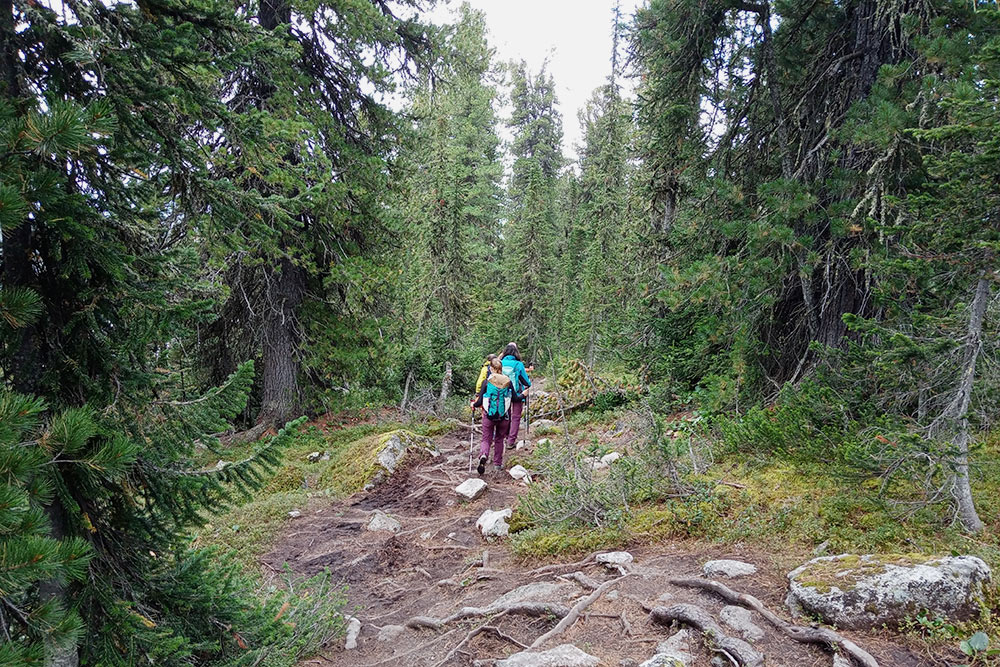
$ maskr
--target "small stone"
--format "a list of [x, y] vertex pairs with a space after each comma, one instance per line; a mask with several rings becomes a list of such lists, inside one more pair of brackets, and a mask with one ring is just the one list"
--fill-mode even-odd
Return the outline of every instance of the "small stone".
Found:
[[314, 463], [320, 460], [322, 454], [318, 451], [311, 452], [313, 453], [308, 454], [306, 458], [310, 462]]
[[598, 457], [594, 456], [595, 457], [587, 457], [585, 460], [591, 468], [592, 470], [596, 471], [606, 469], [609, 467], [609, 464], [605, 463]]
[[621, 551], [616, 552], [608, 552], [596, 554], [595, 559], [597, 562], [603, 564], [610, 569], [623, 569], [633, 562], [633, 557], [629, 552]]
[[519, 450], [525, 448], [527, 445], [527, 441], [522, 439], [523, 440], [518, 440], [515, 445], [515, 450]]
[[331, 459], [329, 452], [324, 452], [320, 458], [319, 457], [319, 461], [323, 462], [328, 461]]
[[526, 651], [514, 654], [507, 658], [494, 663], [495, 667], [597, 667], [600, 663], [600, 659], [584, 652], [572, 644], [564, 644], [549, 650], [540, 652]]
[[710, 662], [710, 667], [731, 667], [731, 663], [719, 656], [714, 656]]
[[603, 596], [608, 600], [613, 601], [619, 599], [619, 591], [615, 590], [611, 590]]
[[826, 540], [819, 544], [813, 551], [813, 556], [820, 556], [825, 555], [830, 544], [830, 540]]
[[619, 667], [638, 667], [639, 663], [635, 660], [631, 658], [624, 658], [619, 661]]
[[509, 471], [510, 476], [516, 480], [522, 480], [526, 483], [530, 483], [531, 480], [529, 472], [521, 465], [514, 465]]
[[726, 625], [736, 631], [744, 639], [750, 641], [758, 641], [764, 638], [765, 632], [758, 626], [753, 623], [752, 615], [749, 610], [739, 606], [729, 605], [722, 608], [719, 615], [720, 620]]
[[622, 454], [616, 451], [609, 452], [611, 453], [606, 454], [600, 459], [601, 463], [609, 466], [616, 461], [621, 458]]
[[536, 446], [540, 447], [544, 447], [552, 445], [552, 440], [548, 437], [539, 439], [536, 443]]
[[293, 510], [288, 512], [288, 516], [293, 519], [298, 517], [301, 516], [301, 512], [298, 510]]
[[431, 531], [426, 531], [420, 534], [420, 539], [423, 540], [427, 540], [431, 539], [432, 535]]
[[833, 667], [853, 667], [853, 665], [849, 659], [840, 654], [834, 654], [833, 659]]
[[454, 488], [457, 494], [466, 500], [473, 501], [485, 494], [488, 484], [481, 479], [475, 478], [470, 478]]
[[756, 566], [740, 561], [722, 559], [724, 560], [713, 560], [706, 562], [703, 566], [703, 571], [706, 577], [724, 576], [732, 578], [751, 575], [757, 572]]
[[559, 426], [555, 421], [547, 419], [542, 419], [535, 421], [533, 421], [531, 425], [535, 428], [536, 433], [540, 435], [546, 435], [556, 433], [559, 431]]
[[400, 531], [402, 527], [400, 522], [386, 514], [380, 510], [375, 510], [372, 514], [366, 527], [370, 531], [386, 531], [396, 533]]
[[357, 639], [361, 629], [361, 622], [357, 619], [353, 617], [348, 617], [347, 624], [347, 631], [345, 643], [345, 650], [352, 650], [357, 648]]
[[397, 638], [405, 631], [405, 627], [400, 625], [384, 625], [379, 631], [377, 638], [378, 641], [382, 642], [395, 640]]
[[512, 509], [506, 508], [498, 511], [488, 510], [484, 511], [477, 521], [476, 526], [485, 538], [498, 537], [506, 537], [509, 533], [509, 526], [504, 519], [509, 519], [512, 515]]

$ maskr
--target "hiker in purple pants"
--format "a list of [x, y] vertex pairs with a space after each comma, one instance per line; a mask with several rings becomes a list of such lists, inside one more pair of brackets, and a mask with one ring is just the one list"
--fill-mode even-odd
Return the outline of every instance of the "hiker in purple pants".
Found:
[[520, 357], [517, 345], [512, 341], [506, 347], [501, 356], [502, 365], [504, 369], [504, 373], [511, 377], [515, 386], [510, 412], [510, 426], [506, 440], [507, 447], [513, 447], [517, 440], [524, 403], [531, 383]]
[[510, 424], [510, 410], [512, 390], [512, 382], [502, 371], [502, 366], [499, 359], [493, 358], [490, 364], [490, 373], [482, 384], [478, 396], [472, 403], [472, 407], [482, 407], [482, 428], [479, 464], [476, 470], [480, 475], [484, 474], [491, 446], [493, 450], [493, 462], [497, 469], [503, 468], [504, 443]]

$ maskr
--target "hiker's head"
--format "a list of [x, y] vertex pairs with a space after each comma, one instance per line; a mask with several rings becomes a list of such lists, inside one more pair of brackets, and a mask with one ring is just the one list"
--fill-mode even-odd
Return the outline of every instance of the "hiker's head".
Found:
[[491, 366], [494, 360], [498, 359], [497, 355], [491, 353], [487, 355], [487, 362], [491, 364]]
[[501, 360], [494, 355], [490, 355], [493, 357], [490, 361], [490, 365], [493, 372], [500, 373], [502, 372], [502, 364]]
[[520, 362], [521, 358], [516, 343], [510, 341], [505, 348], [501, 356], [504, 357], [511, 356]]

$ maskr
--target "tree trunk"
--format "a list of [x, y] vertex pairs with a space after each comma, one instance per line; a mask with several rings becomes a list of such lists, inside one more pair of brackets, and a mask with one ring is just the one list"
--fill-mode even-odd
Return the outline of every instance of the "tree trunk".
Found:
[[445, 362], [445, 371], [442, 379], [442, 383], [437, 405], [437, 409], [440, 411], [444, 409], [446, 400], [450, 393], [452, 384], [453, 370], [451, 360]]
[[[45, 649], [45, 667], [77, 667], [79, 663], [78, 647], [74, 644], [69, 646], [57, 647], [48, 644]], [[61, 541], [69, 537], [64, 509], [59, 501], [55, 501], [44, 509], [49, 520], [51, 537]], [[67, 584], [63, 581], [56, 579], [50, 579], [40, 583], [38, 589], [39, 597], [43, 600], [51, 599], [57, 601], [62, 607], [69, 607], [69, 593]]]
[[953, 437], [955, 452], [953, 463], [952, 482], [959, 519], [966, 530], [972, 533], [979, 533], [985, 526], [979, 517], [974, 504], [969, 477], [969, 448], [970, 438], [967, 414], [971, 401], [977, 362], [980, 351], [983, 322], [991, 290], [990, 282], [982, 276], [977, 283], [969, 320], [960, 375], [952, 398], [941, 414], [931, 425], [929, 430], [932, 437], [943, 435]]
[[267, 309], [264, 314], [263, 335], [263, 397], [258, 423], [282, 424], [292, 418], [298, 407], [299, 391], [298, 333], [296, 311], [303, 298], [305, 286], [305, 271], [291, 262], [288, 258], [283, 258], [277, 271], [269, 270], [267, 293]]

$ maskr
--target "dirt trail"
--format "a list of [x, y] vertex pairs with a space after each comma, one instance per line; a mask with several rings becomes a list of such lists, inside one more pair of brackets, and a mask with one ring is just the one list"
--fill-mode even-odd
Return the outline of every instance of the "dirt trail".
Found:
[[[344, 666], [404, 665], [427, 666], [491, 665], [493, 660], [514, 654], [554, 627], [558, 619], [507, 614], [488, 622], [483, 616], [454, 621], [439, 629], [398, 629], [415, 616], [444, 618], [464, 607], [487, 607], [503, 595], [528, 584], [544, 584], [526, 598], [533, 602], [550, 602], [569, 608], [592, 591], [567, 575], [579, 571], [598, 584], [620, 576], [599, 564], [571, 565], [537, 572], [545, 563], [522, 564], [513, 557], [505, 543], [485, 543], [474, 524], [484, 510], [512, 507], [522, 486], [505, 472], [487, 473], [488, 491], [474, 503], [460, 501], [453, 488], [468, 477], [468, 438], [456, 433], [436, 439], [441, 456], [422, 460], [400, 470], [378, 488], [305, 514], [296, 520], [264, 562], [269, 569], [280, 570], [286, 562], [296, 573], [313, 574], [328, 568], [348, 585], [349, 612], [363, 623], [357, 649], [337, 647], [303, 664]], [[632, 548], [634, 572], [604, 593], [572, 626], [546, 643], [543, 649], [570, 642], [610, 667], [641, 664], [655, 654], [657, 645], [677, 631], [651, 623], [647, 608], [661, 604], [694, 603], [717, 617], [725, 603], [712, 595], [670, 585], [669, 578], [701, 575], [701, 563], [712, 558], [742, 558], [757, 564], [759, 573], [727, 582], [734, 588], [757, 596], [772, 610], [783, 616], [784, 572], [765, 556], [727, 547], [691, 549], [687, 544]], [[772, 666], [832, 666], [832, 655], [817, 647], [800, 644], [782, 636], [755, 613], [753, 620], [767, 635], [753, 644]], [[883, 667], [932, 665], [902, 648], [877, 638], [855, 635], [851, 638], [869, 650]], [[373, 509], [385, 511], [403, 525], [398, 534], [363, 530]], [[692, 666], [709, 666], [711, 655], [694, 632]], [[485, 624], [486, 628], [453, 652], [471, 631]]]

